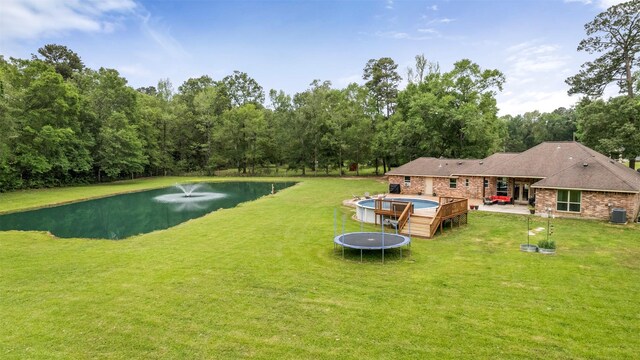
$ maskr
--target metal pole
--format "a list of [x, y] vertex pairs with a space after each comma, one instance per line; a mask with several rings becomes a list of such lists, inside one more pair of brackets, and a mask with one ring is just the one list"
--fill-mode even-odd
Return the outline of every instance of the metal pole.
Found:
[[344, 244], [345, 238], [344, 239], [345, 229], [345, 222], [346, 214], [344, 214], [342, 220], [342, 244], [343, 242], [342, 249], [342, 256], [344, 260], [344, 254], [345, 250], [343, 249], [345, 248]]
[[384, 240], [385, 234], [384, 229], [384, 225], [382, 225], [382, 231], [383, 229], [382, 234], [382, 262], [384, 265]]
[[338, 209], [334, 208], [334, 239], [337, 235], [337, 210]]
[[528, 216], [527, 219], [527, 250], [529, 250], [530, 242], [530, 216]]
[[549, 234], [550, 218], [550, 211], [548, 212], [547, 221], [547, 235], [546, 239], [548, 243], [549, 238]]
[[[381, 214], [381, 230], [382, 242], [384, 242], [384, 215]], [[384, 251], [382, 248], [382, 260], [384, 263]]]
[[336, 249], [336, 244], [335, 239], [337, 236], [337, 208], [334, 208], [334, 240], [333, 244], [334, 248], [334, 254]]

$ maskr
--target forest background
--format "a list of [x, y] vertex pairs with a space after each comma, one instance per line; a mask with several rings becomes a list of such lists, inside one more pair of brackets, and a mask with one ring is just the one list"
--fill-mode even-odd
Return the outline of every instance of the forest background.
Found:
[[[335, 88], [329, 81], [313, 80], [305, 91], [290, 95], [272, 88], [268, 93], [248, 74], [237, 70], [221, 79], [214, 79], [207, 75], [189, 79], [175, 89], [169, 79], [161, 79], [156, 85], [135, 89], [114, 69], [85, 67], [79, 55], [62, 45], [50, 44], [38, 49], [31, 59], [0, 58], [0, 191], [98, 182], [143, 176], [194, 174], [212, 175], [218, 170], [235, 169], [239, 174], [280, 175], [291, 170], [303, 175], [344, 174], [349, 167], [359, 176], [360, 165], [370, 166], [376, 175], [421, 156], [456, 158], [482, 158], [499, 151], [521, 152], [544, 141], [579, 141], [613, 158], [626, 158], [633, 169], [640, 152], [640, 80], [637, 67], [640, 48], [640, 1], [636, 0], [610, 7], [585, 26], [587, 37], [578, 45], [578, 50], [601, 54], [594, 61], [585, 63], [577, 74], [567, 79], [571, 93], [585, 95], [574, 107], [557, 109], [547, 114], [535, 111], [515, 116], [498, 116], [496, 97], [506, 79], [499, 69], [484, 69], [469, 59], [457, 60], [451, 71], [445, 72], [423, 55], [416, 56], [414, 65], [401, 75], [393, 58], [370, 59], [363, 67], [364, 86], [353, 83], [343, 88]], [[604, 87], [616, 82], [622, 95], [603, 100]], [[399, 90], [403, 75], [409, 85]]]

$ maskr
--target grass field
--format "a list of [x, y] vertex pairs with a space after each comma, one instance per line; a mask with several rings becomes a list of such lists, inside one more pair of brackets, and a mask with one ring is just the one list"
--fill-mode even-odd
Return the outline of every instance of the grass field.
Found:
[[[394, 359], [457, 358], [637, 359], [640, 349], [640, 231], [639, 225], [615, 226], [596, 221], [554, 220], [558, 256], [521, 253], [517, 247], [526, 240], [526, 217], [472, 212], [467, 226], [448, 231], [432, 240], [414, 240], [410, 258], [399, 259], [395, 252], [383, 266], [378, 254], [369, 254], [361, 264], [357, 255], [349, 253], [344, 261], [332, 246], [334, 209], [349, 216], [354, 211], [339, 205], [353, 193], [383, 192], [387, 185], [374, 179], [306, 179], [286, 190], [164, 230], [119, 241], [50, 238], [48, 234], [29, 232], [0, 232], [0, 359], [128, 359], [132, 358], [221, 359]], [[171, 184], [192, 179], [161, 178], [106, 185], [0, 194], [0, 212]], [[359, 225], [349, 220], [347, 230], [359, 229]], [[533, 226], [547, 226], [540, 218]]]

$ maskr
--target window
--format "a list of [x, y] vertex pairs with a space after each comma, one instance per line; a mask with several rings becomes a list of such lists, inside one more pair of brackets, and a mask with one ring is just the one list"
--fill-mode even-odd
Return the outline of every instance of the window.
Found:
[[457, 179], [455, 178], [450, 178], [450, 180], [449, 187], [452, 188], [456, 188], [457, 186]]
[[501, 196], [508, 196], [508, 179], [503, 177], [504, 178], [498, 178], [496, 195]]
[[557, 190], [557, 211], [581, 212], [581, 191], [577, 190]]
[[404, 184], [407, 188], [408, 187], [411, 185], [411, 177], [409, 176], [405, 176], [404, 179]]
[[489, 181], [488, 179], [484, 179], [484, 188], [488, 188], [489, 186]]
[[465, 179], [465, 187], [469, 187], [469, 179]]

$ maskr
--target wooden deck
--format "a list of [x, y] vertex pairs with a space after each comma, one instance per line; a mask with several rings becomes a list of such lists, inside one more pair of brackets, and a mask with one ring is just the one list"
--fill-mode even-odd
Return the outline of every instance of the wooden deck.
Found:
[[408, 201], [404, 201], [377, 199], [375, 205], [376, 224], [379, 215], [381, 217], [393, 218], [397, 220], [398, 232], [402, 234], [425, 238], [432, 238], [438, 230], [443, 231], [446, 225], [450, 225], [452, 229], [456, 225], [460, 226], [467, 223], [468, 217], [468, 199], [457, 198], [439, 197], [439, 208], [434, 215], [419, 215], [414, 212], [413, 204]]

